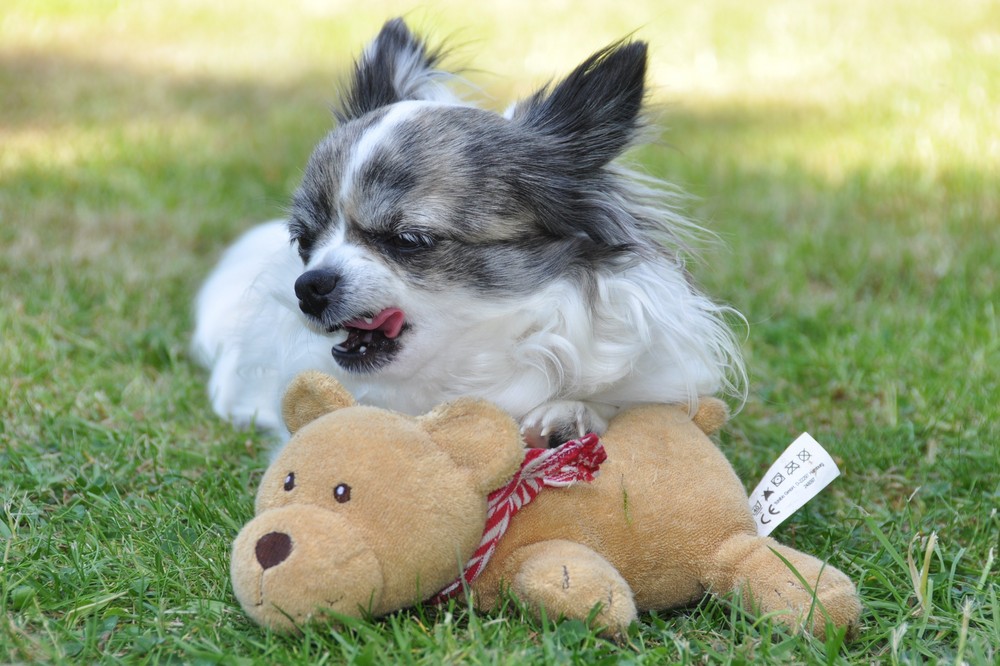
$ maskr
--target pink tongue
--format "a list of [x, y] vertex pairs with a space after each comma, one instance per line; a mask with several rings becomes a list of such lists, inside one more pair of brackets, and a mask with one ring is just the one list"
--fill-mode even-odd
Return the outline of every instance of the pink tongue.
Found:
[[345, 322], [344, 326], [364, 330], [380, 330], [387, 338], [392, 339], [398, 336], [405, 322], [405, 316], [402, 310], [395, 308], [387, 308], [382, 311], [372, 319], [371, 324], [362, 319], [357, 319]]

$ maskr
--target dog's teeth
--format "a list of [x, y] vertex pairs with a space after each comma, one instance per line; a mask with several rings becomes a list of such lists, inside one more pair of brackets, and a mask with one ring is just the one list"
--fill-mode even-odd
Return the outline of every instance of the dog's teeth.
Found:
[[363, 320], [365, 323], [371, 325], [373, 322], [373, 318], [371, 317], [367, 317], [363, 318]]
[[330, 338], [334, 345], [335, 346], [343, 344], [347, 340], [349, 333], [346, 329], [342, 328], [331, 333]]

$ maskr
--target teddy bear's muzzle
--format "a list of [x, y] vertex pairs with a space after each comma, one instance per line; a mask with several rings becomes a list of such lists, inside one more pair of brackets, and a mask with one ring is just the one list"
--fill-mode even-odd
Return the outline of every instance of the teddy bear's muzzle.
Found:
[[376, 607], [380, 601], [384, 584], [382, 573], [377, 558], [348, 520], [332, 511], [311, 505], [289, 505], [266, 511], [244, 526], [234, 542], [231, 572], [235, 595], [247, 613], [262, 625], [279, 630], [290, 630], [299, 624], [330, 610], [338, 614], [358, 617]]

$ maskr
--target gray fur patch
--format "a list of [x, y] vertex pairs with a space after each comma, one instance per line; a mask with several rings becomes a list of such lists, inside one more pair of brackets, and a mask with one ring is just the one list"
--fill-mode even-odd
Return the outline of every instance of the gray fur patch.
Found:
[[[401, 100], [383, 90], [372, 99], [364, 98], [366, 88], [349, 92], [351, 119], [327, 137], [314, 152], [292, 206], [291, 229], [304, 260], [331, 226], [344, 223], [347, 240], [366, 247], [404, 280], [425, 289], [441, 290], [459, 287], [490, 295], [530, 293], [550, 281], [571, 276], [584, 281], [597, 271], [619, 269], [635, 260], [667, 252], [660, 241], [672, 234], [667, 220], [651, 218], [649, 204], [610, 162], [631, 144], [640, 122], [646, 60], [644, 43], [618, 43], [593, 55], [558, 85], [544, 88], [514, 108], [510, 118], [469, 106]], [[378, 41], [359, 63], [354, 85], [369, 86], [387, 64], [427, 55], [421, 41], [396, 36]], [[400, 119], [391, 113], [402, 102], [410, 105]], [[396, 79], [398, 92], [416, 87]], [[379, 49], [404, 49], [398, 53], [379, 53]], [[437, 62], [437, 53], [424, 64], [428, 67]]]

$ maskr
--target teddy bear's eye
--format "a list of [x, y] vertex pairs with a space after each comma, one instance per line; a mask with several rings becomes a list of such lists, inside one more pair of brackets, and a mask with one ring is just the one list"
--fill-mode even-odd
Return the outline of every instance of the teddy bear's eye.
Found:
[[291, 472], [285, 477], [283, 487], [285, 491], [291, 491], [295, 486], [295, 476], [294, 472]]
[[351, 500], [351, 488], [348, 484], [342, 483], [336, 486], [333, 492], [335, 500], [340, 503], [345, 503]]

